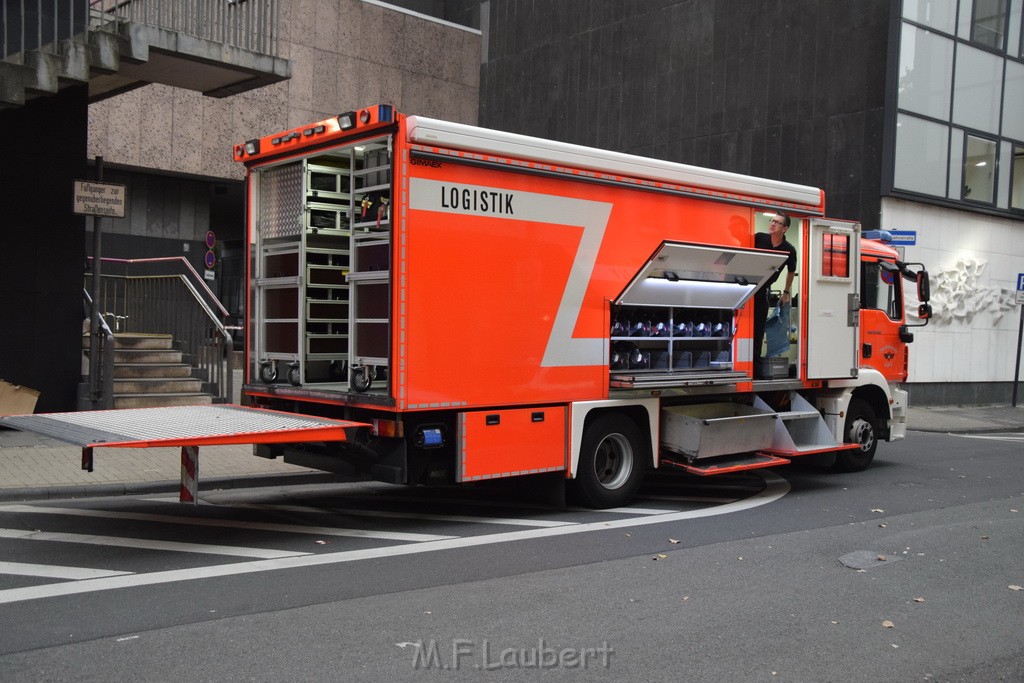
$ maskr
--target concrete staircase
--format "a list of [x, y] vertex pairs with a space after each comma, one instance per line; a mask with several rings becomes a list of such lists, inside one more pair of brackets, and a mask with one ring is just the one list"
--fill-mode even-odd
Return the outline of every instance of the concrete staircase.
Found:
[[[172, 336], [163, 334], [128, 334], [116, 333], [115, 337], [113, 405], [114, 409], [190, 405], [208, 405], [214, 402], [212, 394], [203, 391], [203, 379], [195, 376], [194, 368], [187, 362], [181, 351], [175, 349]], [[89, 346], [89, 337], [85, 336], [82, 343], [86, 350]]]
[[291, 78], [291, 63], [276, 56], [277, 45], [265, 44], [271, 30], [277, 28], [276, 17], [265, 16], [266, 9], [260, 0], [250, 0], [248, 16], [260, 16], [262, 29], [243, 21], [238, 13], [227, 14], [213, 26], [203, 25], [198, 32], [211, 31], [217, 35], [196, 35], [196, 26], [187, 20], [203, 12], [204, 0], [164, 0], [143, 13], [144, 22], [114, 15], [123, 11], [131, 15], [132, 3], [103, 3], [112, 6], [107, 13], [94, 8], [72, 28], [62, 6], [57, 20], [48, 15], [44, 25], [37, 15], [22, 16], [26, 9], [14, 7], [4, 13], [0, 36], [24, 34], [12, 49], [7, 41], [0, 41], [12, 54], [0, 54], [0, 109], [24, 105], [29, 100], [53, 94], [71, 85], [88, 84], [90, 101], [97, 101], [152, 82], [199, 91], [211, 97], [226, 97]]

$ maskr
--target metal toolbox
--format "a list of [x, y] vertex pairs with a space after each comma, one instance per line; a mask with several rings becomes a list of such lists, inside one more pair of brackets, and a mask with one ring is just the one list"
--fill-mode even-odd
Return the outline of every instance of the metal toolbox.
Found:
[[781, 356], [776, 356], [768, 358], [762, 359], [761, 375], [765, 378], [774, 379], [787, 378], [789, 369], [789, 361], [787, 357]]
[[696, 459], [750, 452], [770, 447], [773, 441], [776, 414], [738, 403], [719, 403], [696, 405], [668, 406], [662, 409], [661, 448]]

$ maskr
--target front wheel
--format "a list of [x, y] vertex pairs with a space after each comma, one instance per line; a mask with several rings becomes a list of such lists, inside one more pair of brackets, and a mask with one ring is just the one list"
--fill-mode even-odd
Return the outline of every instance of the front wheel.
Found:
[[642, 482], [645, 468], [644, 445], [641, 431], [632, 420], [622, 414], [610, 413], [596, 418], [586, 427], [582, 439], [576, 477], [567, 482], [568, 492], [573, 500], [581, 504], [596, 508], [606, 508], [622, 506], [631, 501]]
[[853, 398], [850, 402], [844, 428], [844, 442], [858, 444], [858, 448], [838, 452], [833, 469], [844, 472], [862, 471], [868, 467], [874, 458], [878, 443], [877, 418], [870, 404], [861, 399]]

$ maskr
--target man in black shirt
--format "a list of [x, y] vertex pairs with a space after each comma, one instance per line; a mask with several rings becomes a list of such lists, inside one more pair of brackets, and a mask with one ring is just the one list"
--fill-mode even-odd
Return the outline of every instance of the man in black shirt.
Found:
[[[754, 244], [756, 248], [785, 252], [788, 256], [784, 266], [787, 270], [786, 284], [782, 294], [782, 303], [790, 303], [792, 283], [797, 269], [796, 248], [785, 239], [785, 234], [791, 223], [791, 217], [781, 211], [770, 220], [768, 233], [756, 233]], [[755, 296], [754, 347], [754, 366], [755, 378], [762, 373], [762, 348], [765, 331], [765, 324], [769, 309], [769, 294], [772, 286], [782, 272], [781, 267], [767, 282]]]

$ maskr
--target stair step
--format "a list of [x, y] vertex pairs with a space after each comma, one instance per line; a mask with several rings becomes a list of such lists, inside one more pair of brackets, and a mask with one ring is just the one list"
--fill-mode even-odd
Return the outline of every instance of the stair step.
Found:
[[201, 392], [202, 386], [202, 379], [187, 377], [145, 377], [147, 378], [114, 379], [114, 395], [123, 394], [177, 393], [190, 393]]
[[662, 463], [699, 476], [707, 476], [783, 465], [791, 463], [789, 459], [765, 453], [748, 453], [746, 454], [725, 456], [705, 459], [689, 463], [666, 458], [662, 458]]
[[764, 454], [775, 455], [788, 458], [820, 453], [825, 453], [859, 448], [861, 445], [854, 443], [847, 443], [839, 444], [834, 443], [808, 444], [801, 444], [792, 450], [786, 450], [778, 448], [765, 449]]
[[119, 394], [114, 395], [114, 409], [192, 405], [212, 405], [213, 399], [210, 394], [198, 393], [158, 393], [145, 395]]
[[139, 350], [169, 350], [173, 349], [173, 339], [171, 335], [167, 334], [127, 334], [115, 333], [115, 348], [119, 350], [121, 349], [128, 350], [134, 349]]
[[143, 349], [138, 350], [134, 349], [117, 349], [114, 353], [114, 360], [115, 364], [140, 364], [144, 363], [153, 364], [165, 363], [172, 364], [181, 364], [183, 355], [182, 352], [173, 350]]
[[114, 365], [114, 379], [151, 378], [166, 377], [164, 378], [186, 378], [191, 376], [192, 370], [191, 365], [180, 363], [122, 363]]
[[[173, 339], [171, 335], [163, 334], [121, 333], [115, 333], [115, 350], [173, 350]], [[82, 341], [83, 349], [91, 349], [91, 335], [85, 334]]]

